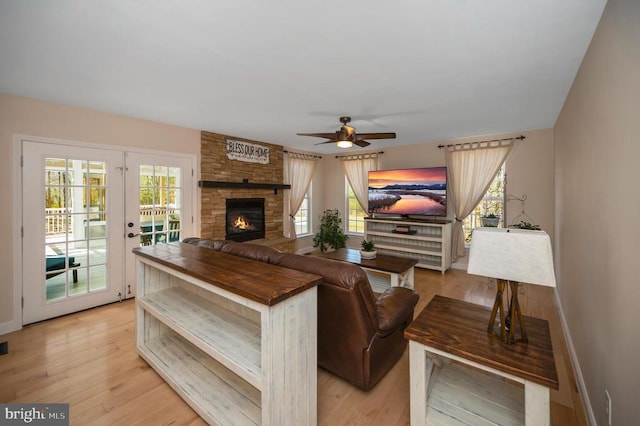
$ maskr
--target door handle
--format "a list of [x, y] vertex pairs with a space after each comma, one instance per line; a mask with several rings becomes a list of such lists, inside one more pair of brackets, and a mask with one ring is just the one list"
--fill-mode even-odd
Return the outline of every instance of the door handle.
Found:
[[137, 233], [135, 234], [131, 232], [127, 234], [128, 239], [129, 238], [133, 238], [141, 234]]

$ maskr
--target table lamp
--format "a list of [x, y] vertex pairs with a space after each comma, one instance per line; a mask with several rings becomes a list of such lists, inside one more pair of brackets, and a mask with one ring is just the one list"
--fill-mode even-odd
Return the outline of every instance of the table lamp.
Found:
[[[494, 323], [497, 313], [500, 312], [500, 336], [506, 343], [513, 343], [517, 341], [527, 342], [526, 330], [517, 297], [519, 282], [554, 287], [556, 286], [550, 237], [543, 231], [483, 227], [473, 230], [467, 273], [484, 276], [497, 279], [497, 293], [487, 329], [488, 333], [493, 334]], [[503, 303], [503, 293], [508, 281], [511, 294], [508, 312], [505, 319]], [[520, 338], [515, 338], [516, 320], [520, 327]]]

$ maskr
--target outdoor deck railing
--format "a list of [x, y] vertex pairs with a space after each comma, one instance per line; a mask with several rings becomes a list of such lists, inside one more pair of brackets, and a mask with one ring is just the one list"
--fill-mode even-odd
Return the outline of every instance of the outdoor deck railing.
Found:
[[[71, 232], [71, 208], [45, 208], [45, 219], [46, 235], [57, 235]], [[140, 216], [150, 216], [154, 214], [159, 215], [171, 215], [175, 213], [175, 209], [157, 206], [145, 206], [140, 206]]]
[[150, 216], [154, 214], [157, 215], [165, 215], [169, 214], [170, 215], [175, 213], [175, 208], [170, 208], [158, 206], [148, 205], [140, 205], [140, 216]]
[[71, 224], [70, 218], [71, 208], [45, 208], [45, 217], [46, 235], [50, 235], [63, 234], [69, 232]]

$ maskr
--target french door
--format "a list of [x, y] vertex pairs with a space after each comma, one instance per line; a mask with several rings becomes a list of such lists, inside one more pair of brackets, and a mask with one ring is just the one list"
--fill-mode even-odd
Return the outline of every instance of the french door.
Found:
[[126, 264], [126, 286], [124, 294], [126, 298], [135, 296], [135, 258], [130, 251], [135, 247], [176, 242], [193, 235], [193, 214], [192, 210], [194, 181], [192, 159], [183, 157], [126, 152], [127, 171], [126, 184], [126, 240], [125, 244]]
[[23, 147], [23, 325], [119, 300], [122, 295], [123, 266], [122, 229], [124, 204], [122, 199], [124, 157], [122, 152], [25, 141]]
[[23, 141], [22, 195], [23, 251], [22, 261], [23, 325], [135, 296], [135, 259], [131, 251], [134, 247], [175, 242], [193, 234], [193, 157], [155, 155], [39, 142]]

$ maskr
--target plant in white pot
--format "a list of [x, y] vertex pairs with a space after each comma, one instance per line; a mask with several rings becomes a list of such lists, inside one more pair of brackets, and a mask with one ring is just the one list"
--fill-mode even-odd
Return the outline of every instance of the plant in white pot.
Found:
[[500, 219], [500, 216], [494, 213], [490, 213], [486, 214], [481, 217], [482, 225], [484, 227], [497, 227], [499, 223]]
[[362, 241], [361, 245], [362, 249], [360, 250], [361, 258], [364, 259], [373, 259], [377, 256], [377, 252], [375, 249], [375, 245], [373, 241], [367, 241], [366, 239]]

